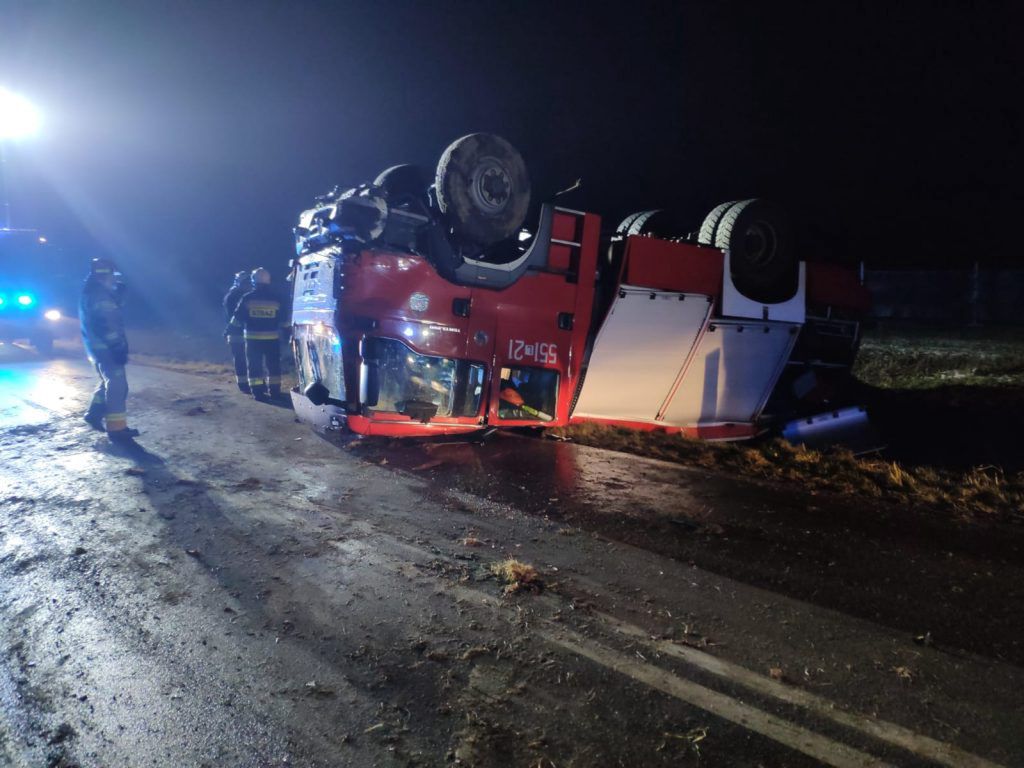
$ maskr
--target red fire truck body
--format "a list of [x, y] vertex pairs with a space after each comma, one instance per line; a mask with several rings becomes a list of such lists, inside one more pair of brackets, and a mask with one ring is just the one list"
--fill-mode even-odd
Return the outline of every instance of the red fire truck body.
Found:
[[745, 439], [760, 432], [765, 405], [784, 378], [792, 399], [813, 397], [819, 382], [806, 382], [808, 373], [848, 368], [853, 358], [866, 297], [854, 271], [801, 262], [794, 296], [769, 305], [747, 299], [732, 282], [727, 249], [644, 236], [614, 236], [606, 251], [597, 215], [545, 205], [531, 243], [519, 257], [502, 265], [466, 259], [455, 279], [415, 250], [374, 243], [330, 243], [302, 255], [294, 262], [292, 325], [299, 386], [291, 395], [298, 415], [318, 426], [361, 434], [405, 437], [455, 434], [491, 428], [555, 427], [588, 420], [646, 430], [660, 429], [710, 439]]

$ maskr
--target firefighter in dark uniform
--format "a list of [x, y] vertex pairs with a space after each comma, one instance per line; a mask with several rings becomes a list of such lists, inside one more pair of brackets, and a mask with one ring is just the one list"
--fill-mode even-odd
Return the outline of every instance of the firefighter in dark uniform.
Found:
[[238, 271], [235, 276], [233, 284], [223, 299], [223, 306], [227, 327], [224, 334], [230, 347], [234, 364], [236, 383], [240, 391], [248, 395], [251, 391], [248, 381], [244, 338], [241, 332], [236, 329], [232, 329], [231, 321], [243, 296], [252, 289], [249, 271]]
[[280, 349], [281, 328], [284, 323], [283, 305], [276, 291], [272, 286], [270, 272], [263, 268], [257, 268], [251, 274], [252, 290], [243, 296], [233, 316], [229, 326], [230, 333], [243, 334], [246, 355], [248, 384], [255, 399], [279, 398], [281, 394], [281, 372]]
[[107, 259], [92, 259], [90, 273], [86, 279], [80, 299], [79, 314], [84, 345], [89, 358], [94, 364], [100, 380], [84, 419], [94, 428], [104, 431], [113, 442], [129, 440], [139, 434], [137, 430], [128, 428], [126, 406], [128, 387], [125, 368], [128, 358], [128, 346], [123, 323], [123, 284], [113, 262]]

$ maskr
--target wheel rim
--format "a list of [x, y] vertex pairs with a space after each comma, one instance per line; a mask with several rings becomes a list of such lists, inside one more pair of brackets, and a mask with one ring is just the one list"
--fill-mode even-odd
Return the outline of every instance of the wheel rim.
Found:
[[475, 205], [481, 210], [489, 214], [499, 213], [505, 209], [511, 198], [512, 186], [512, 179], [506, 168], [497, 160], [493, 158], [484, 158], [477, 165], [472, 174], [469, 187], [470, 195]]
[[747, 261], [753, 265], [763, 267], [770, 263], [774, 258], [777, 246], [777, 238], [774, 228], [769, 224], [763, 221], [755, 221], [748, 225], [743, 235], [743, 246]]

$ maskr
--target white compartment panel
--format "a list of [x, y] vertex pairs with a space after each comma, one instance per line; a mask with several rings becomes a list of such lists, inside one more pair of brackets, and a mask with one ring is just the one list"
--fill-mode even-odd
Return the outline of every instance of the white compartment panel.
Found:
[[574, 414], [611, 419], [653, 421], [688, 359], [711, 311], [711, 299], [706, 296], [623, 286], [597, 336], [584, 383]]
[[787, 323], [715, 320], [701, 338], [695, 354], [683, 377], [681, 384], [665, 411], [664, 421], [667, 425], [680, 426], [728, 422], [737, 423], [751, 423], [759, 416], [789, 356], [800, 326]]

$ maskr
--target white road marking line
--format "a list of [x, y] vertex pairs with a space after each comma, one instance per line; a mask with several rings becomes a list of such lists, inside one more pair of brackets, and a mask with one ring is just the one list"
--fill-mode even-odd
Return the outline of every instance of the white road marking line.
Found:
[[[557, 646], [713, 714], [836, 768], [894, 768], [890, 764], [871, 755], [816, 733], [694, 682], [682, 678], [655, 665], [639, 662], [614, 650], [608, 649], [560, 625], [543, 621], [551, 629], [536, 629], [534, 634], [551, 644]], [[466, 600], [491, 607], [502, 607], [502, 599], [463, 585], [452, 585], [451, 591]]]
[[835, 768], [892, 768], [889, 764], [871, 755], [825, 737], [701, 685], [677, 676], [654, 665], [639, 662], [618, 652], [606, 649], [570, 632], [558, 633], [542, 630], [537, 633], [546, 641], [681, 700], [806, 755]]
[[712, 674], [729, 680], [757, 692], [807, 709], [817, 715], [950, 768], [1003, 768], [998, 764], [965, 751], [953, 745], [930, 738], [893, 723], [839, 709], [834, 702], [804, 690], [792, 687], [756, 673], [746, 668], [695, 649], [663, 640], [653, 640], [640, 628], [603, 613], [595, 612], [596, 617], [619, 632], [642, 640], [649, 646]]
[[[660, 651], [722, 678], [781, 701], [806, 708], [816, 715], [950, 768], [1005, 768], [996, 763], [893, 723], [838, 709], [835, 703], [818, 695], [780, 683], [741, 666], [689, 647], [652, 639], [643, 629], [600, 612], [593, 612], [595, 617], [615, 630], [641, 640]], [[610, 667], [671, 695], [675, 696], [832, 765], [881, 766], [887, 765], [867, 754], [826, 738], [714, 691], [650, 665], [640, 665], [633, 660], [603, 648], [577, 635], [578, 641], [570, 650], [602, 663], [597, 659], [576, 649], [584, 645], [603, 657], [618, 657], [632, 669], [643, 668], [654, 681], [672, 679], [671, 690], [615, 667]], [[501, 599], [476, 589], [448, 582], [452, 592], [464, 599], [491, 607], [502, 607]], [[738, 720], [678, 695], [676, 690], [699, 691], [702, 698], [727, 703], [730, 712], [743, 713], [744, 719]], [[398, 548], [423, 558], [424, 563], [439, 559], [439, 554], [429, 552], [376, 530]], [[832, 757], [863, 761], [835, 763], [816, 753], [808, 752], [800, 746], [808, 740], [814, 749], [828, 749]], [[422, 571], [406, 563], [397, 567], [384, 562], [378, 564], [409, 575], [424, 575]], [[566, 648], [569, 641], [553, 641], [551, 632], [539, 631], [544, 638]], [[762, 723], [770, 732], [760, 731], [750, 723]]]

